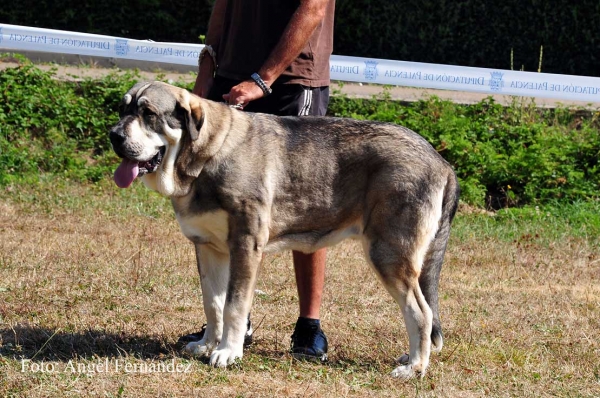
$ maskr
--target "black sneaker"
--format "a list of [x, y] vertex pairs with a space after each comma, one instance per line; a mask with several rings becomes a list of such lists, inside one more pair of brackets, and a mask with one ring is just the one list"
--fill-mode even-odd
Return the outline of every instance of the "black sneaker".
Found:
[[310, 360], [323, 362], [327, 361], [328, 342], [324, 333], [320, 326], [320, 320], [299, 317], [294, 332], [291, 337], [291, 350], [292, 356], [298, 359]]
[[[206, 324], [204, 324], [199, 332], [192, 333], [179, 337], [177, 344], [181, 346], [187, 345], [188, 343], [200, 341], [203, 337], [206, 329]], [[244, 341], [243, 346], [247, 347], [251, 345], [253, 341], [253, 331], [251, 322], [248, 317], [247, 325], [247, 329], [246, 333], [244, 337]]]

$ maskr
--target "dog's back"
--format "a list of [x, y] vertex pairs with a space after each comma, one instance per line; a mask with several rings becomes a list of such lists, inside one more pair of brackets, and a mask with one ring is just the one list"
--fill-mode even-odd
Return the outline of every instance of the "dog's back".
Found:
[[[247, 138], [245, 162], [252, 163], [253, 170], [262, 170], [256, 174], [262, 178], [267, 174], [273, 195], [271, 202], [282, 227], [275, 226], [271, 231], [272, 238], [294, 231], [310, 230], [314, 236], [330, 231], [332, 225], [341, 225], [360, 219], [361, 234], [368, 226], [372, 208], [384, 200], [387, 206], [393, 206], [410, 208], [428, 201], [435, 192], [447, 189], [444, 194], [446, 202], [454, 204], [458, 201], [458, 185], [452, 168], [425, 139], [407, 128], [393, 124], [340, 118], [320, 117], [278, 117], [252, 114], [253, 121]], [[451, 205], [447, 212], [452, 213]]]

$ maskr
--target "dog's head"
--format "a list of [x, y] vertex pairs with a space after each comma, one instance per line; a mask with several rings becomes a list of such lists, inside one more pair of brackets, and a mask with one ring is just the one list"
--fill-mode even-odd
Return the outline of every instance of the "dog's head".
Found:
[[204, 118], [200, 100], [184, 90], [161, 82], [145, 82], [136, 84], [124, 96], [120, 105], [120, 121], [110, 130], [110, 140], [117, 155], [123, 159], [114, 174], [114, 180], [119, 187], [127, 189], [138, 176], [148, 186], [167, 196], [171, 196], [181, 191], [175, 163], [183, 146], [198, 139]]

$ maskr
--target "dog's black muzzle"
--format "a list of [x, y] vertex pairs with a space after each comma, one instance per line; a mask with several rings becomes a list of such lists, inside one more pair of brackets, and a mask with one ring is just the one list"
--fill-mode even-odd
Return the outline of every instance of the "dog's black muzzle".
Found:
[[122, 158], [127, 157], [124, 152], [123, 147], [125, 143], [127, 138], [124, 133], [122, 128], [118, 125], [112, 128], [109, 135], [110, 141], [113, 149], [118, 156]]

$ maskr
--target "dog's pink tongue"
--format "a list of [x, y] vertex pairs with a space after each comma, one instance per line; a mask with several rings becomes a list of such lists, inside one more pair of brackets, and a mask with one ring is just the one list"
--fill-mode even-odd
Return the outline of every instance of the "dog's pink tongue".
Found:
[[139, 173], [139, 169], [138, 162], [127, 159], [123, 159], [122, 163], [119, 165], [114, 174], [114, 180], [117, 186], [121, 188], [128, 188], [132, 183]]

